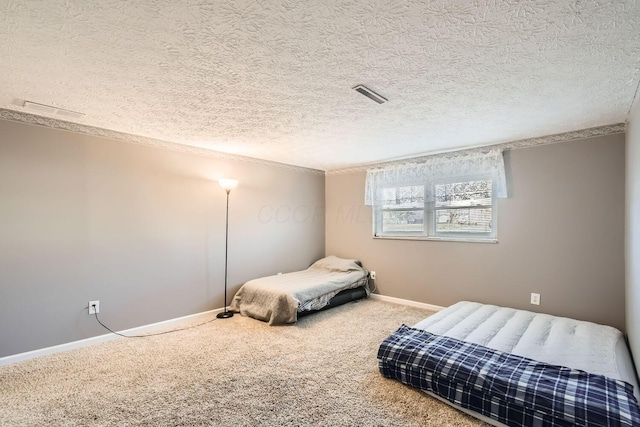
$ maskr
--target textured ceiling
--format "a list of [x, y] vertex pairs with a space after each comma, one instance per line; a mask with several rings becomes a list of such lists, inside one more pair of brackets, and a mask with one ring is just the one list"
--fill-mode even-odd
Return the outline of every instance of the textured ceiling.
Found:
[[[640, 78], [640, 2], [629, 0], [539, 0], [510, 0], [442, 1], [418, 0], [228, 1], [178, 0], [171, 2], [156, 1], [0, 0], [0, 107], [21, 111], [24, 99], [86, 113], [77, 123], [236, 154], [326, 170], [396, 158], [546, 135], [626, 121]], [[361, 82], [390, 100], [381, 106], [350, 89]]]

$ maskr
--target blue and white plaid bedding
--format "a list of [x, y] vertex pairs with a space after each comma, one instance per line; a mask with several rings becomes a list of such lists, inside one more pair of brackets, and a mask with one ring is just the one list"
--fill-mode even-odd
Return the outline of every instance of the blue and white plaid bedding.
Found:
[[431, 392], [457, 405], [474, 411], [510, 426], [640, 426], [640, 409], [633, 393], [633, 387], [626, 382], [569, 368], [551, 365], [523, 357], [498, 351], [479, 345], [430, 333], [404, 325], [383, 341], [378, 351], [379, 369], [384, 376], [399, 380], [403, 383]]

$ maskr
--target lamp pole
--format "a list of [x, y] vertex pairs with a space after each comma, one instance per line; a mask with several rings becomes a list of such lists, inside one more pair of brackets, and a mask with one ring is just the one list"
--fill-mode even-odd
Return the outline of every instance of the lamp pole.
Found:
[[233, 312], [227, 310], [227, 285], [228, 275], [227, 271], [228, 263], [228, 240], [229, 218], [229, 196], [231, 191], [237, 184], [237, 180], [225, 179], [220, 180], [220, 185], [226, 192], [226, 217], [225, 240], [225, 258], [224, 281], [224, 311], [217, 314], [217, 318], [229, 318], [233, 316]]

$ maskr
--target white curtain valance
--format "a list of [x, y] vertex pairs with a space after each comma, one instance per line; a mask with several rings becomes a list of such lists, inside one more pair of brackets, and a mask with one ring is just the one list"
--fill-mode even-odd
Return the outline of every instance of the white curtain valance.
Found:
[[494, 184], [494, 196], [500, 198], [507, 198], [506, 182], [502, 150], [495, 149], [487, 152], [464, 152], [452, 153], [446, 156], [436, 156], [413, 163], [405, 163], [367, 171], [365, 190], [365, 205], [379, 206], [384, 203], [382, 189], [386, 188], [424, 185], [424, 196], [428, 202], [434, 201], [434, 183], [450, 182], [454, 180], [469, 181], [483, 179], [491, 179]]

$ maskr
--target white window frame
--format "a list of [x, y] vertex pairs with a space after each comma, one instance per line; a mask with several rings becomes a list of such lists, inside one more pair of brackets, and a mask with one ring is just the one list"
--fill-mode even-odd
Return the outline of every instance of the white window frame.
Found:
[[[436, 232], [436, 211], [435, 202], [425, 202], [423, 208], [384, 208], [381, 206], [376, 206], [372, 209], [373, 217], [373, 237], [379, 239], [425, 240], [497, 243], [497, 209], [496, 182], [489, 176], [480, 176], [472, 179], [466, 178], [453, 178], [446, 180], [440, 180], [433, 183], [433, 190], [435, 194], [435, 185], [444, 185], [459, 182], [466, 182], [480, 180], [491, 180], [492, 184], [492, 197], [491, 204], [483, 205], [478, 206], [492, 208], [491, 228], [492, 232]], [[383, 211], [424, 211], [424, 216], [423, 231], [404, 231], [382, 232], [383, 222]], [[469, 206], [457, 208], [447, 207], [441, 209], [469, 209]]]
[[[374, 227], [373, 231], [374, 237], [381, 237], [412, 238], [419, 237], [424, 238], [428, 237], [429, 229], [429, 216], [428, 214], [429, 210], [427, 206], [429, 203], [425, 202], [422, 208], [417, 207], [415, 208], [383, 208], [382, 206], [378, 206], [373, 209], [373, 214], [374, 218], [373, 221]], [[401, 211], [423, 211], [423, 231], [401, 231], [387, 232], [385, 233], [381, 231], [383, 226], [383, 212]]]

